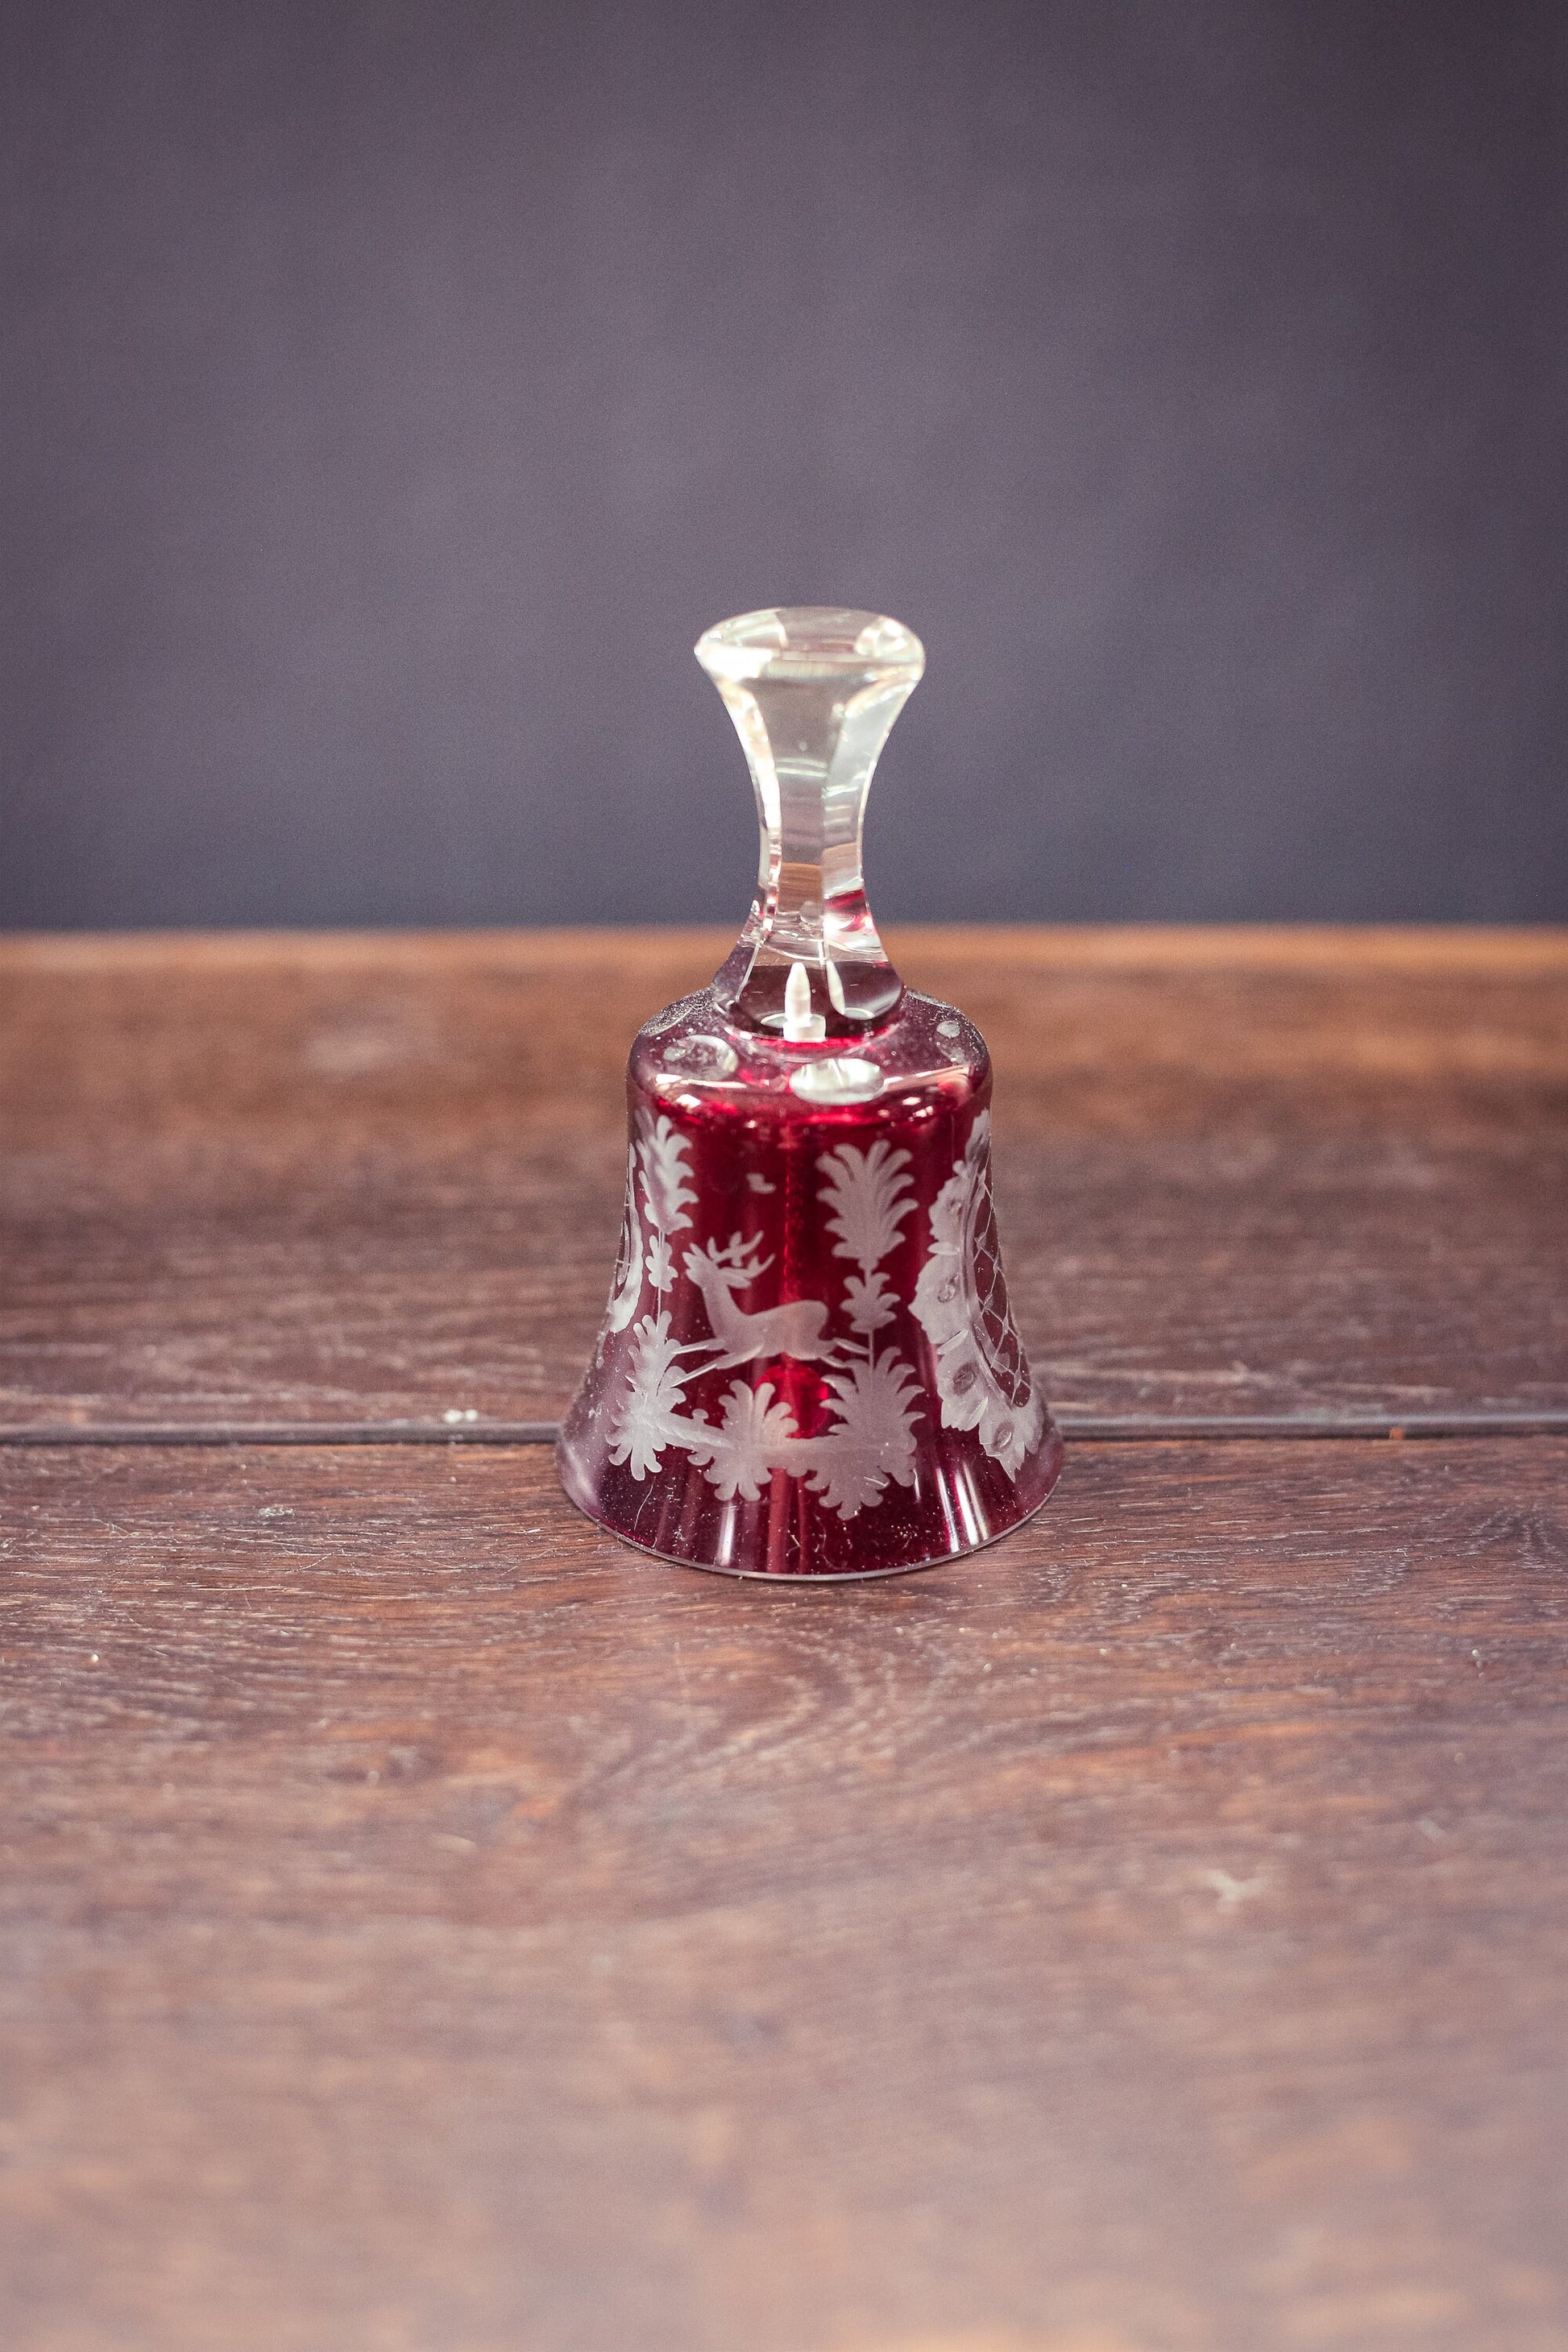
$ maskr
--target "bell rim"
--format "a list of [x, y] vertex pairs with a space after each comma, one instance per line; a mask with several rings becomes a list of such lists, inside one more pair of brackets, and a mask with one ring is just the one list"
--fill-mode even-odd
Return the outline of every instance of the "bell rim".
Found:
[[1048, 1462], [1048, 1477], [1037, 1499], [1002, 1527], [971, 1543], [920, 1559], [858, 1570], [816, 1572], [807, 1570], [777, 1570], [723, 1564], [666, 1552], [628, 1534], [585, 1504], [569, 1484], [563, 1439], [557, 1442], [553, 1457], [559, 1483], [568, 1502], [592, 1524], [640, 1555], [695, 1571], [766, 1586], [833, 1585], [857, 1584], [921, 1572], [954, 1563], [1001, 1544], [1036, 1518], [1056, 1494], [1065, 1464], [1065, 1445], [1060, 1428], [1048, 1412], [1037, 1456]]

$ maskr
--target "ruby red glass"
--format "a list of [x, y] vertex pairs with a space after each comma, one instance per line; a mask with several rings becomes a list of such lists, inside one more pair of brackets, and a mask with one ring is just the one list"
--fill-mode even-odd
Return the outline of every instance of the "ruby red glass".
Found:
[[867, 788], [887, 732], [924, 667], [919, 641], [895, 622], [862, 613], [798, 608], [748, 614], [709, 632], [696, 649], [730, 708], [752, 767], [763, 839], [757, 898], [737, 948], [709, 988], [654, 1016], [635, 1040], [628, 1070], [630, 1149], [622, 1242], [605, 1318], [558, 1447], [563, 1486], [584, 1511], [632, 1543], [672, 1560], [737, 1574], [819, 1578], [875, 1576], [928, 1565], [989, 1543], [1040, 1507], [1059, 1473], [1061, 1442], [1030, 1372], [1008, 1305], [990, 1190], [990, 1058], [975, 1027], [950, 1007], [904, 988], [883, 951], [863, 893], [859, 844]]

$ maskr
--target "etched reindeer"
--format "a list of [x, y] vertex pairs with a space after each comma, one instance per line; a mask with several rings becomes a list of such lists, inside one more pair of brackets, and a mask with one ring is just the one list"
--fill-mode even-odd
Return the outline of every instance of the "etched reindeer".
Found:
[[758, 1259], [759, 1240], [745, 1241], [735, 1232], [726, 1244], [692, 1245], [684, 1255], [684, 1272], [703, 1295], [712, 1338], [689, 1343], [680, 1354], [715, 1347], [721, 1351], [700, 1368], [704, 1374], [776, 1356], [787, 1356], [798, 1360], [836, 1360], [836, 1350], [823, 1334], [830, 1308], [823, 1302], [802, 1298], [750, 1315], [736, 1304], [735, 1292], [749, 1287], [773, 1261], [772, 1256]]

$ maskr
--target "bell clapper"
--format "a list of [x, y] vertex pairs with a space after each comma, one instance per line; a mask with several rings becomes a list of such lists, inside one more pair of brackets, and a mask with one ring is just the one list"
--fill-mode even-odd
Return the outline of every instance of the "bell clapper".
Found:
[[785, 987], [783, 1033], [785, 1043], [818, 1042], [826, 1035], [826, 1019], [813, 1010], [809, 975], [804, 963], [797, 961], [791, 963]]

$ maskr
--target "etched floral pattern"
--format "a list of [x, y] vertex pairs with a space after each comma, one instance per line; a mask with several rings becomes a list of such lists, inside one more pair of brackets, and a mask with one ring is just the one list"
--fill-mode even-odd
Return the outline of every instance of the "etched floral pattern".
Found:
[[837, 1428], [808, 1471], [808, 1483], [832, 1508], [846, 1519], [879, 1501], [889, 1482], [910, 1487], [915, 1477], [915, 1426], [920, 1393], [915, 1373], [900, 1354], [893, 1352], [828, 1374], [826, 1384], [832, 1394], [827, 1409], [837, 1419]]
[[648, 1229], [647, 1259], [649, 1277], [659, 1295], [672, 1287], [675, 1278], [675, 1264], [670, 1237], [689, 1228], [698, 1194], [690, 1180], [689, 1144], [667, 1116], [651, 1117], [646, 1111], [639, 1115], [635, 1152]]
[[931, 1209], [931, 1250], [916, 1285], [912, 1308], [932, 1345], [944, 1426], [975, 1431], [984, 1450], [1014, 1477], [1044, 1433], [1044, 1402], [1034, 1389], [1003, 1286], [989, 1178], [989, 1113], [982, 1111], [973, 1121], [963, 1154]]
[[774, 1402], [773, 1385], [765, 1381], [753, 1391], [738, 1381], [725, 1392], [717, 1435], [710, 1439], [699, 1437], [690, 1446], [723, 1501], [738, 1496], [750, 1501], [758, 1500], [776, 1462], [788, 1463], [790, 1447], [796, 1443], [795, 1417], [787, 1405]]
[[846, 1283], [846, 1300], [848, 1321], [856, 1332], [868, 1337], [883, 1328], [896, 1318], [899, 1303], [884, 1274], [876, 1270], [868, 1276], [851, 1276]]
[[832, 1212], [826, 1221], [827, 1230], [839, 1236], [833, 1254], [857, 1263], [867, 1276], [898, 1245], [901, 1223], [914, 1209], [908, 1151], [878, 1139], [865, 1151], [848, 1144], [820, 1157], [817, 1165], [824, 1181], [822, 1192]]
[[[816, 1160], [819, 1194], [837, 1258], [846, 1263], [836, 1329], [831, 1303], [798, 1297], [753, 1311], [742, 1303], [774, 1263], [755, 1235], [672, 1245], [694, 1222], [688, 1144], [668, 1118], [640, 1115], [629, 1168], [626, 1231], [605, 1331], [626, 1329], [648, 1286], [657, 1307], [636, 1322], [609, 1412], [610, 1458], [641, 1481], [657, 1473], [669, 1446], [684, 1449], [722, 1501], [758, 1501], [776, 1470], [800, 1478], [845, 1520], [879, 1504], [890, 1486], [913, 1486], [923, 1385], [907, 1356], [878, 1340], [908, 1306], [931, 1340], [943, 1424], [977, 1431], [981, 1444], [1013, 1476], [1044, 1428], [1044, 1406], [1032, 1391], [1000, 1286], [988, 1183], [989, 1118], [982, 1112], [931, 1212], [930, 1250], [910, 1301], [900, 1297], [882, 1263], [899, 1248], [916, 1206], [907, 1151], [878, 1139], [865, 1149], [844, 1143]], [[822, 1364], [822, 1428], [805, 1435], [774, 1381], [732, 1381], [717, 1402], [717, 1419], [688, 1403], [688, 1387], [714, 1370], [779, 1359]], [[667, 1296], [680, 1283], [697, 1294], [710, 1336], [679, 1339]]]
[[658, 1468], [679, 1416], [686, 1372], [679, 1361], [681, 1350], [672, 1338], [670, 1314], [662, 1308], [657, 1316], [645, 1316], [633, 1331], [626, 1383], [612, 1409], [610, 1459], [629, 1465], [634, 1476], [642, 1480]]

